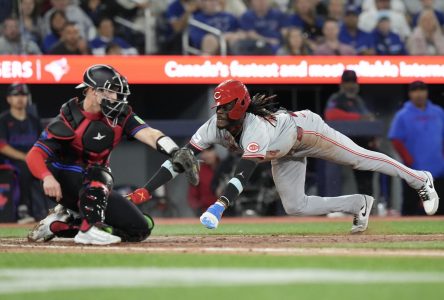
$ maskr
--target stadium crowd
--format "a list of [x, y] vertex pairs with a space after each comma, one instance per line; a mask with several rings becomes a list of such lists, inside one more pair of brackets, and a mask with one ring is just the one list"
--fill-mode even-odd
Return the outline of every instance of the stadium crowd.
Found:
[[[182, 35], [187, 32], [190, 45], [204, 55], [220, 54], [220, 40], [226, 41], [229, 54], [236, 55], [313, 55], [444, 55], [444, 36], [442, 31], [444, 23], [444, 1], [430, 0], [200, 0], [172, 0], [168, 1], [152, 0], [20, 0], [16, 1], [0, 0], [2, 32], [0, 39], [0, 54], [92, 54], [96, 55], [113, 54], [182, 54]], [[220, 31], [219, 37], [189, 23], [190, 18]], [[154, 38], [145, 41], [147, 31], [154, 33]], [[154, 50], [147, 50], [147, 43], [152, 43], [149, 48]]]

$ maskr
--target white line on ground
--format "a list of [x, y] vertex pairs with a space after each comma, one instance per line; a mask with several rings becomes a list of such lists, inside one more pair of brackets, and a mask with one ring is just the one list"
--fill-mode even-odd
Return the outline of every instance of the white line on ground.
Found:
[[196, 268], [67, 268], [65, 269], [0, 269], [0, 294], [26, 292], [44, 291], [98, 287], [131, 287], [135, 286], [144, 287], [179, 286], [209, 286], [244, 285], [262, 285], [302, 283], [369, 283], [437, 283], [444, 283], [444, 274], [429, 272], [395, 272], [373, 271], [334, 270], [322, 269], [276, 269]]
[[404, 257], [408, 256], [437, 257], [444, 257], [444, 251], [440, 250], [418, 249], [375, 249], [353, 248], [271, 248], [249, 247], [151, 247], [148, 242], [146, 247], [120, 246], [89, 246], [65, 245], [57, 245], [45, 243], [17, 244], [5, 244], [0, 242], [0, 249], [15, 248], [34, 250], [59, 250], [77, 252], [80, 250], [87, 252], [100, 252], [104, 251], [121, 252], [127, 253], [131, 252], [142, 253], [211, 253], [234, 254], [264, 254], [287, 255], [338, 255], [381, 256], [400, 256]]

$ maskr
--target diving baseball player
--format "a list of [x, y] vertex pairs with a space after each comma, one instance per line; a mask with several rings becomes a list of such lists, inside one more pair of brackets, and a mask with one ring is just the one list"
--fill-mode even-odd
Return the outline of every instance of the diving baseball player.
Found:
[[[231, 205], [242, 191], [250, 176], [259, 162], [271, 161], [273, 178], [285, 210], [290, 215], [322, 215], [334, 212], [342, 212], [354, 215], [351, 233], [364, 232], [368, 226], [369, 216], [374, 200], [372, 196], [359, 194], [334, 197], [307, 196], [304, 191], [307, 157], [320, 158], [361, 170], [369, 170], [400, 177], [418, 192], [426, 213], [431, 216], [437, 211], [439, 200], [437, 193], [434, 188], [432, 175], [428, 172], [411, 169], [384, 154], [365, 149], [355, 144], [351, 139], [329, 127], [318, 115], [308, 110], [292, 112], [277, 107], [270, 97], [257, 95], [251, 99], [248, 90], [242, 82], [235, 80], [226, 80], [215, 88], [214, 95], [216, 114], [200, 127], [192, 137], [189, 146], [196, 154], [214, 144], [219, 144], [231, 151], [242, 153], [242, 157], [237, 166], [234, 177], [229, 181], [218, 200], [205, 211], [200, 218], [201, 223], [209, 229], [217, 228], [224, 210]], [[165, 164], [147, 185], [148, 191], [152, 191], [165, 182], [178, 174]]]

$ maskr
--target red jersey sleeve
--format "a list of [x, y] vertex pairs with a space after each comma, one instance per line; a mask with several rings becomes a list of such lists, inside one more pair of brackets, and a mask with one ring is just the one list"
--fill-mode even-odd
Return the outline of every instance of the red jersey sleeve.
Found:
[[49, 175], [51, 175], [51, 173], [47, 167], [45, 162], [48, 157], [48, 155], [45, 151], [40, 148], [36, 146], [33, 146], [26, 156], [26, 162], [29, 169], [32, 174], [37, 178], [43, 180], [43, 178]]

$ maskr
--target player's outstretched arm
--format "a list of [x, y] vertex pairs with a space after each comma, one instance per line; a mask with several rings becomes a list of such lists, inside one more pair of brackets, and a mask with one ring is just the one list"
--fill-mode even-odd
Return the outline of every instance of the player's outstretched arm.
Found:
[[242, 158], [237, 165], [234, 177], [230, 179], [224, 190], [218, 200], [205, 211], [200, 218], [201, 223], [206, 227], [210, 229], [216, 229], [225, 209], [229, 207], [241, 193], [252, 174], [258, 163], [260, 159], [256, 158]]
[[171, 158], [166, 160], [150, 180], [142, 187], [127, 196], [127, 198], [137, 204], [143, 203], [151, 198], [151, 193], [158, 188], [174, 178], [179, 174], [184, 172], [192, 185], [197, 185], [199, 181], [199, 166], [195, 155], [199, 152], [188, 145], [186, 147], [180, 148], [170, 137], [166, 136], [159, 130], [151, 128], [144, 128], [138, 132], [134, 137], [140, 141], [150, 146], [160, 152], [165, 154]]

